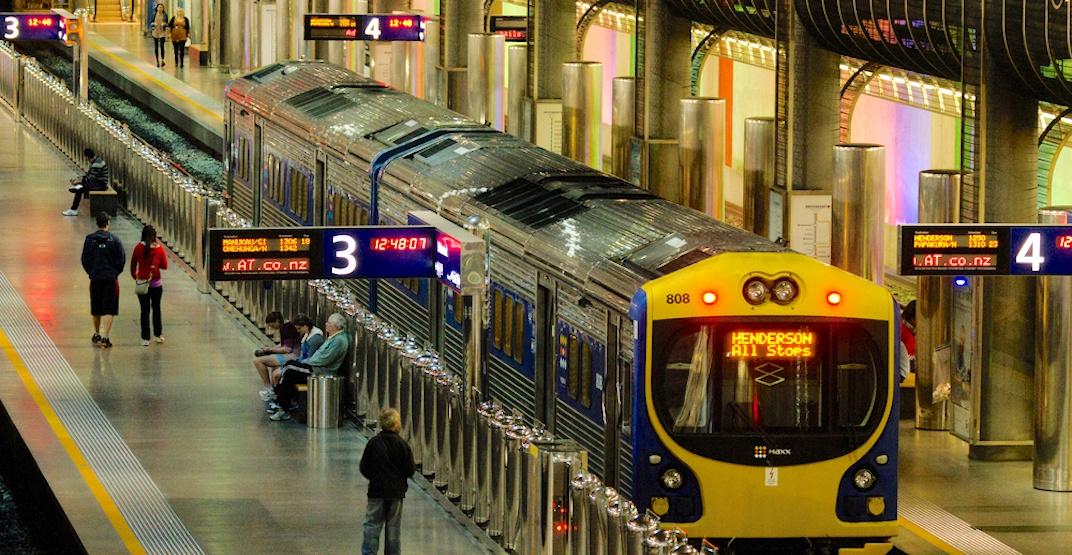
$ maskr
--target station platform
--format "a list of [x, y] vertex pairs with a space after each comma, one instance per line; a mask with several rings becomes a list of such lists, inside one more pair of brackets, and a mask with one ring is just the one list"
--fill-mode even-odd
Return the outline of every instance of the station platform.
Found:
[[[255, 335], [216, 296], [201, 294], [176, 258], [164, 276], [164, 343], [141, 347], [137, 301], [129, 274], [121, 277], [121, 308], [111, 334], [113, 349], [92, 346], [86, 277], [78, 261], [84, 236], [96, 229], [85, 204], [79, 217], [60, 216], [71, 200], [65, 184], [76, 171], [60, 153], [28, 127], [15, 124], [6, 111], [0, 112], [0, 204], [0, 226], [15, 232], [0, 245], [0, 404], [45, 479], [83, 548], [90, 553], [353, 553], [359, 550], [367, 484], [357, 469], [366, 438], [353, 426], [318, 431], [294, 422], [270, 422], [256, 394], [260, 384], [250, 364], [251, 352], [266, 340]], [[417, 482], [406, 498], [403, 526], [403, 552], [472, 553], [490, 552], [469, 529]], [[119, 216], [111, 227], [131, 252], [142, 226], [130, 217]]]

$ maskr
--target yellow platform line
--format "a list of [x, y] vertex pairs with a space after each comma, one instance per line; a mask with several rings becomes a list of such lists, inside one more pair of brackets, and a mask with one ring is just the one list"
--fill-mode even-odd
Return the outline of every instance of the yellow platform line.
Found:
[[189, 106], [206, 114], [213, 119], [221, 123], [224, 121], [222, 114], [217, 113], [202, 105], [193, 100], [156, 77], [146, 72], [119, 56], [111, 52], [105, 47], [97, 47], [94, 51], [104, 54], [114, 61], [133, 71], [162, 88], [167, 90]]
[[967, 555], [966, 552], [956, 548], [922, 527], [901, 516], [898, 520], [899, 525], [915, 535], [949, 555]]
[[25, 363], [10, 341], [4, 330], [0, 327], [0, 347], [12, 365], [59, 441], [76, 467], [122, 541], [131, 554], [145, 554], [146, 552], [101, 481], [92, 468], [30, 373]]

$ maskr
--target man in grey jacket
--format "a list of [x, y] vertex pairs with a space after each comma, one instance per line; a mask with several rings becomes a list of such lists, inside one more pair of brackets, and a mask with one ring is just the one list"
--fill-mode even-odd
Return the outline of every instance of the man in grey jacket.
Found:
[[330, 374], [338, 372], [351, 346], [349, 334], [345, 331], [346, 323], [345, 317], [338, 313], [332, 313], [324, 326], [328, 336], [319, 349], [303, 362], [289, 361], [281, 370], [280, 383], [274, 387], [278, 408], [269, 418], [274, 421], [286, 420], [290, 418], [288, 410], [294, 400], [297, 384], [306, 382], [311, 374]]

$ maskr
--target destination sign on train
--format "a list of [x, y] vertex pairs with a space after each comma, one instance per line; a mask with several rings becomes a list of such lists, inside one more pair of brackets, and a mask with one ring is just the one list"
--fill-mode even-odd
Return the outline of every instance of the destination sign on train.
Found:
[[1072, 226], [965, 224], [920, 224], [900, 226], [900, 275], [1072, 275]]
[[304, 20], [304, 40], [345, 40], [368, 41], [424, 41], [424, 21], [422, 16], [413, 14], [306, 14]]
[[814, 357], [816, 352], [816, 338], [814, 332], [795, 329], [765, 329], [761, 331], [743, 330], [732, 330], [727, 335], [727, 341], [726, 356], [732, 359], [809, 359]]
[[0, 28], [4, 40], [12, 41], [35, 40], [67, 40], [67, 20], [63, 17], [54, 13], [47, 12], [27, 13], [0, 13]]
[[212, 228], [209, 233], [209, 279], [215, 281], [244, 280], [296, 279], [402, 278], [434, 278], [437, 233], [431, 226], [363, 226], [357, 227], [245, 228]]

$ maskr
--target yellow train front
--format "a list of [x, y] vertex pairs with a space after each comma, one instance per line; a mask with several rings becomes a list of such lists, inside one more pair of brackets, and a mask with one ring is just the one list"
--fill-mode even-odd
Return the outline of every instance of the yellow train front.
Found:
[[731, 252], [719, 254], [649, 282], [634, 297], [630, 313], [637, 326], [632, 436], [634, 459], [633, 497], [640, 509], [649, 508], [667, 524], [681, 527], [692, 537], [706, 537], [733, 548], [758, 545], [796, 550], [809, 547], [848, 547], [881, 542], [897, 533], [897, 476], [896, 313], [894, 300], [884, 288], [800, 254], [788, 252]]

